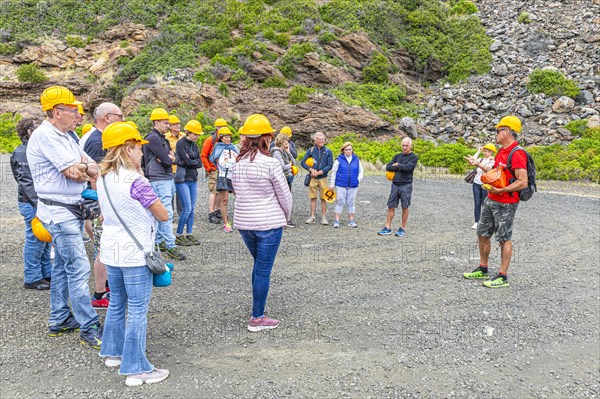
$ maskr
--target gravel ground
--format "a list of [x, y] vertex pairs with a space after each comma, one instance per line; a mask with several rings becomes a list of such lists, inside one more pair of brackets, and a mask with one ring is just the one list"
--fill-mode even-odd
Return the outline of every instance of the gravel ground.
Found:
[[[422, 173], [416, 178], [407, 237], [378, 237], [376, 233], [383, 225], [389, 184], [383, 176], [368, 176], [360, 187], [357, 209], [358, 229], [303, 224], [309, 205], [300, 178], [294, 184], [294, 217], [300, 227], [286, 230], [274, 270], [268, 304], [272, 316], [283, 320], [280, 329], [256, 334], [245, 331], [251, 308], [250, 258], [238, 233], [228, 234], [206, 222], [206, 187], [201, 183], [196, 230], [204, 245], [185, 248], [189, 261], [176, 263], [176, 281], [170, 288], [154, 289], [149, 315], [148, 356], [155, 365], [170, 369], [171, 377], [161, 384], [127, 388], [114, 370], [105, 368], [94, 349], [80, 344], [76, 334], [53, 338], [46, 336], [50, 293], [22, 289], [22, 221], [16, 208], [16, 188], [6, 156], [2, 155], [1, 213], [0, 346], [0, 396], [4, 398], [108, 398], [253, 397], [490, 398], [598, 398], [600, 394], [600, 328], [599, 303], [600, 191], [597, 185], [541, 183], [542, 191], [518, 208], [514, 237], [514, 257], [510, 271], [510, 289], [486, 290], [480, 282], [463, 280], [462, 273], [477, 266], [477, 245], [472, 226], [472, 199], [469, 185], [438, 172]], [[491, 266], [495, 273], [499, 262], [498, 247], [493, 246]]]

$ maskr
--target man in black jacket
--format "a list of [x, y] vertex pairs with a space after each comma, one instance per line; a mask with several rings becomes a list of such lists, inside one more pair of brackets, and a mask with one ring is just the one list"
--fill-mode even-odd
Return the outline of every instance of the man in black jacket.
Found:
[[33, 181], [26, 155], [27, 144], [30, 136], [37, 126], [35, 119], [30, 118], [20, 120], [16, 128], [19, 137], [23, 144], [16, 148], [10, 158], [10, 162], [13, 175], [18, 184], [18, 208], [25, 221], [25, 242], [23, 250], [24, 266], [24, 289], [46, 290], [50, 289], [50, 283], [52, 267], [50, 257], [51, 243], [43, 242], [37, 239], [33, 233], [31, 223], [35, 216], [37, 207], [38, 197], [34, 187]]
[[[169, 130], [170, 126], [168, 113], [163, 108], [157, 108], [152, 111], [150, 118], [153, 123], [153, 128], [145, 138], [149, 143], [143, 146], [145, 174], [154, 190], [156, 194], [168, 211], [169, 217], [168, 221], [158, 223], [158, 229], [155, 241], [166, 253], [170, 258], [180, 260], [185, 260], [186, 256], [176, 247], [172, 224], [173, 216], [172, 199], [175, 192], [174, 175], [173, 177], [172, 167], [175, 160], [175, 156], [165, 135]], [[161, 245], [164, 241], [164, 247]]]
[[391, 225], [395, 214], [395, 210], [400, 202], [402, 209], [402, 217], [401, 226], [395, 234], [398, 238], [404, 236], [409, 213], [408, 209], [411, 202], [412, 191], [413, 173], [418, 161], [418, 156], [412, 152], [412, 140], [407, 137], [402, 140], [402, 153], [396, 154], [390, 162], [386, 166], [386, 171], [391, 171], [395, 173], [392, 183], [391, 192], [387, 204], [388, 208], [385, 227], [377, 233], [380, 235], [391, 235]]

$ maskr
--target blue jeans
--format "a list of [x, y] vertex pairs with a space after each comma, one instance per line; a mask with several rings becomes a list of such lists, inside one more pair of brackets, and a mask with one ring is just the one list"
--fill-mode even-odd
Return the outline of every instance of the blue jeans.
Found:
[[31, 221], [35, 216], [37, 209], [28, 203], [24, 203], [18, 202], [19, 213], [23, 216], [25, 223], [25, 242], [23, 250], [24, 266], [24, 282], [30, 284], [45, 278], [51, 277], [52, 267], [50, 256], [51, 244], [39, 240], [34, 236], [31, 225]]
[[90, 265], [83, 242], [83, 220], [74, 219], [56, 224], [52, 222], [48, 225], [44, 224], [52, 236], [55, 249], [54, 265], [52, 269], [52, 279], [50, 297], [51, 312], [49, 322], [50, 326], [61, 324], [69, 317], [69, 299], [71, 303], [72, 312], [82, 331], [87, 331], [98, 322], [99, 318], [92, 306], [89, 288]]
[[252, 275], [253, 301], [252, 317], [263, 317], [270, 284], [270, 277], [273, 266], [281, 240], [283, 229], [279, 228], [263, 231], [247, 230], [240, 230], [241, 235], [254, 260], [254, 265]]
[[[110, 301], [106, 316], [100, 353], [100, 357], [117, 357], [121, 359], [119, 374], [128, 375], [152, 371], [154, 367], [146, 357], [147, 315], [152, 289], [152, 274], [147, 266], [129, 267], [117, 267], [106, 265], [109, 285], [111, 289]], [[126, 306], [127, 308], [127, 321], [126, 318]]]
[[176, 186], [177, 195], [181, 204], [181, 210], [176, 233], [177, 235], [181, 235], [185, 225], [187, 234], [191, 234], [193, 229], [194, 217], [194, 212], [197, 196], [197, 181], [189, 182], [177, 183]]
[[484, 201], [488, 194], [487, 190], [484, 190], [480, 184], [473, 183], [472, 188], [474, 200], [474, 212], [475, 222], [478, 223], [480, 219], [481, 211], [482, 206]]
[[158, 222], [158, 227], [155, 241], [157, 245], [164, 241], [165, 241], [167, 249], [175, 248], [175, 236], [172, 230], [172, 222], [173, 216], [172, 201], [173, 193], [175, 192], [174, 181], [172, 180], [163, 180], [150, 182], [150, 183], [158, 197], [167, 210], [169, 218], [167, 222]]

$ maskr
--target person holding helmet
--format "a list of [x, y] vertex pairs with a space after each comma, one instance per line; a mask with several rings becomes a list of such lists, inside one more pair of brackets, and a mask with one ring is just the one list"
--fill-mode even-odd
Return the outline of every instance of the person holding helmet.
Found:
[[[272, 144], [270, 150], [270, 155], [279, 161], [282, 167], [285, 176], [287, 180], [290, 191], [292, 190], [292, 182], [294, 176], [292, 172], [292, 166], [294, 166], [294, 159], [290, 152], [289, 141], [289, 137], [283, 133], [279, 133]], [[289, 227], [295, 227], [293, 224]]]
[[[291, 139], [292, 135], [292, 131], [291, 130], [288, 126], [284, 126], [280, 131], [279, 133], [287, 136], [289, 145], [288, 146], [289, 152], [294, 160], [298, 158], [298, 153], [296, 145]], [[273, 143], [272, 141], [270, 149], [275, 145], [274, 141]]]
[[335, 215], [334, 228], [339, 228], [339, 223], [342, 210], [346, 205], [348, 210], [348, 226], [354, 228], [358, 227], [354, 219], [355, 213], [355, 202], [358, 186], [364, 175], [364, 171], [359, 158], [353, 152], [353, 148], [351, 142], [345, 142], [340, 149], [340, 154], [335, 160], [333, 166], [329, 186], [331, 190], [335, 189], [337, 199], [335, 207]]
[[494, 155], [496, 154], [497, 150], [493, 143], [489, 143], [484, 146], [479, 148], [478, 152], [482, 151], [485, 157], [477, 159], [478, 163], [476, 163], [477, 167], [477, 171], [472, 186], [474, 201], [474, 212], [475, 222], [471, 227], [472, 229], [476, 229], [480, 219], [481, 209], [483, 202], [487, 196], [487, 191], [482, 188], [481, 176], [486, 172], [492, 169], [494, 164]]
[[[197, 187], [198, 173], [197, 169], [202, 167], [202, 163], [200, 157], [199, 149], [196, 143], [200, 134], [202, 134], [202, 125], [196, 120], [190, 120], [184, 127], [186, 134], [176, 145], [176, 162], [178, 166], [175, 176], [175, 184], [178, 197], [181, 203], [181, 210], [176, 232], [176, 244], [185, 246], [194, 245], [199, 245], [200, 241], [192, 235], [194, 219], [194, 213], [197, 196]], [[183, 229], [186, 228], [185, 235]]]
[[78, 118], [78, 110], [73, 93], [65, 87], [53, 86], [45, 89], [40, 98], [42, 109], [47, 118], [32, 133], [27, 146], [27, 161], [31, 169], [34, 186], [38, 199], [37, 216], [52, 236], [55, 249], [55, 256], [51, 279], [50, 300], [49, 336], [57, 336], [79, 329], [81, 342], [99, 349], [102, 338], [102, 330], [97, 313], [92, 306], [88, 290], [90, 267], [82, 237], [83, 219], [71, 212], [70, 205], [81, 202], [81, 195], [90, 180], [95, 178], [98, 173], [97, 165], [70, 137], [67, 132], [74, 129]]
[[216, 187], [218, 174], [217, 167], [209, 158], [213, 151], [215, 145], [219, 138], [219, 130], [227, 126], [227, 122], [223, 118], [219, 118], [214, 122], [215, 131], [211, 136], [204, 140], [201, 152], [201, 157], [202, 161], [208, 181], [209, 198], [208, 202], [209, 208], [209, 212], [208, 219], [210, 223], [219, 224], [222, 222], [222, 217], [220, 207], [220, 203], [217, 202], [218, 198], [218, 192]]
[[83, 124], [81, 131], [82, 136], [79, 140], [79, 144], [82, 149], [84, 148], [85, 144], [93, 130], [93, 125], [88, 123], [84, 125]]
[[277, 328], [281, 321], [264, 316], [265, 308], [270, 285], [270, 278], [273, 266], [282, 237], [283, 229], [290, 217], [292, 206], [292, 199], [280, 162], [269, 156], [269, 146], [274, 131], [265, 115], [253, 114], [248, 117], [239, 132], [246, 137], [233, 168], [232, 181], [236, 196], [234, 219], [234, 227], [239, 230], [243, 240], [254, 260], [252, 276], [252, 287], [253, 297], [252, 314], [247, 327], [249, 331], [254, 332]]
[[218, 197], [216, 201], [220, 206], [221, 216], [224, 224], [223, 229], [227, 234], [233, 231], [232, 226], [229, 222], [227, 208], [228, 204], [229, 194], [233, 192], [231, 181], [231, 168], [235, 165], [235, 161], [238, 154], [238, 149], [232, 143], [232, 133], [228, 127], [224, 127], [219, 130], [219, 140], [215, 145], [212, 153], [209, 158], [211, 162], [215, 164], [218, 170], [217, 185]]
[[52, 265], [50, 259], [51, 244], [38, 239], [34, 233], [32, 225], [37, 210], [38, 198], [26, 156], [27, 146], [31, 134], [36, 128], [39, 123], [35, 118], [24, 118], [19, 121], [16, 127], [17, 133], [22, 142], [14, 151], [10, 158], [11, 169], [18, 186], [18, 208], [25, 221], [25, 243], [23, 249], [24, 271], [24, 289], [49, 290], [51, 277]]
[[[130, 386], [159, 382], [167, 378], [169, 374], [168, 370], [155, 368], [146, 358], [147, 315], [152, 291], [153, 274], [146, 264], [145, 254], [153, 250], [158, 221], [168, 221], [169, 213], [142, 172], [141, 161], [143, 154], [142, 145], [149, 143], [142, 138], [138, 131], [125, 122], [115, 122], [105, 129], [102, 136], [103, 148], [109, 151], [100, 165], [101, 177], [98, 181], [98, 197], [104, 218], [103, 223], [103, 233], [100, 243], [100, 260], [106, 265], [111, 292], [111, 299], [105, 319], [104, 337], [99, 354], [107, 367], [119, 367], [119, 374], [126, 376], [125, 385]], [[132, 242], [131, 234], [138, 240], [142, 249]]]
[[[517, 141], [517, 134], [521, 132], [521, 122], [516, 116], [505, 116], [496, 126], [496, 141], [501, 147], [497, 154], [492, 168], [503, 167], [502, 171], [506, 174], [506, 181], [514, 181], [505, 188], [487, 187], [488, 195], [483, 204], [480, 220], [477, 227], [478, 240], [480, 259], [478, 268], [469, 273], [464, 273], [463, 277], [467, 279], [487, 279], [483, 283], [484, 287], [493, 288], [509, 287], [507, 275], [512, 255], [512, 234], [514, 217], [519, 203], [519, 191], [528, 186], [527, 163], [527, 153], [523, 150], [518, 150], [513, 153], [511, 161], [514, 176], [507, 167], [508, 157], [512, 150], [519, 145]], [[501, 262], [499, 274], [489, 281], [488, 266], [489, 254], [491, 250], [491, 235], [496, 236], [496, 241], [500, 243], [501, 251]], [[480, 161], [473, 157], [468, 160], [471, 165], [481, 167], [486, 171], [491, 168], [482, 165]]]
[[143, 147], [145, 168], [145, 174], [158, 197], [166, 208], [169, 210], [169, 217], [167, 221], [160, 221], [158, 225], [158, 231], [156, 237], [156, 243], [162, 251], [165, 251], [167, 256], [173, 259], [180, 260], [186, 260], [186, 255], [179, 250], [176, 245], [172, 225], [173, 215], [172, 198], [175, 191], [175, 185], [173, 177], [172, 166], [175, 160], [175, 156], [165, 135], [169, 130], [169, 114], [162, 108], [156, 108], [151, 112], [150, 119], [153, 124], [153, 128], [146, 137], [149, 143]]
[[[333, 166], [333, 155], [331, 150], [325, 146], [326, 136], [321, 132], [316, 132], [313, 137], [315, 145], [308, 150], [301, 161], [301, 166], [311, 174], [310, 182], [308, 188], [308, 196], [310, 200], [310, 217], [304, 222], [307, 224], [315, 223], [315, 217], [317, 198], [321, 198], [321, 225], [328, 225], [329, 223], [326, 218], [327, 204], [325, 200], [324, 193], [327, 189], [327, 175]], [[311, 157], [313, 161], [312, 165], [308, 165], [306, 161]]]

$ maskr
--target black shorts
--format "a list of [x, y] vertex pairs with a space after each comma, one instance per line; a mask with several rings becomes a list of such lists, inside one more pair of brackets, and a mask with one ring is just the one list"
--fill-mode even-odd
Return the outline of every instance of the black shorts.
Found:
[[391, 192], [387, 204], [388, 208], [397, 208], [400, 202], [402, 208], [407, 208], [411, 205], [412, 188], [412, 184], [407, 184], [399, 186], [392, 183]]

